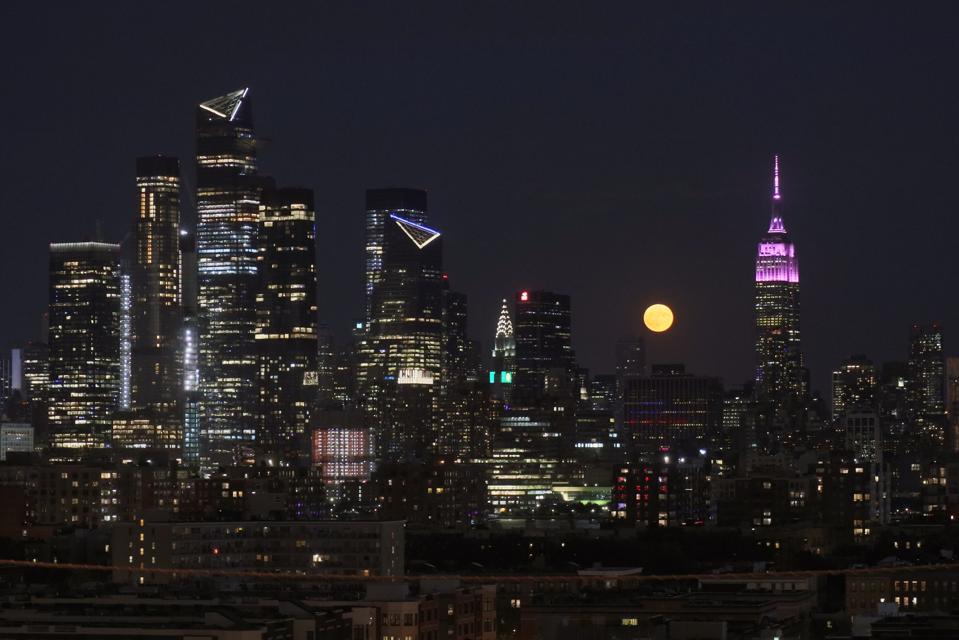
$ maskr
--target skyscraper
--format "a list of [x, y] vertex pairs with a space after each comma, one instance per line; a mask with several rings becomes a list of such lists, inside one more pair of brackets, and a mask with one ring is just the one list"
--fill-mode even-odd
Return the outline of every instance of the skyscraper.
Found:
[[49, 347], [43, 343], [30, 341], [21, 350], [21, 373], [23, 380], [23, 390], [25, 398], [34, 403], [46, 403], [49, 380], [49, 368], [48, 364], [49, 354]]
[[120, 316], [119, 245], [94, 242], [56, 243], [50, 245], [49, 360], [48, 413], [52, 446], [79, 448], [105, 446], [111, 426], [111, 418], [119, 403], [119, 322]]
[[318, 398], [321, 406], [329, 408], [336, 406], [342, 407], [341, 400], [336, 397], [335, 389], [336, 353], [333, 334], [329, 326], [325, 324], [318, 324], [317, 331], [318, 353], [317, 367], [318, 373], [317, 384]]
[[449, 281], [444, 273], [443, 280], [443, 382], [449, 387], [463, 383], [470, 373], [469, 368], [471, 356], [471, 345], [467, 332], [467, 319], [468, 299], [466, 294], [451, 290], [449, 286]]
[[200, 325], [197, 306], [197, 255], [195, 234], [184, 228], [180, 232], [179, 242], [181, 263], [180, 294], [182, 305], [182, 321], [179, 356], [181, 375], [180, 381], [182, 434], [183, 438], [182, 451], [184, 460], [191, 464], [198, 464], [201, 459], [201, 400], [199, 366], [199, 341]]
[[684, 365], [654, 365], [651, 377], [629, 377], [626, 382], [624, 404], [624, 414], [625, 436], [639, 454], [656, 453], [663, 448], [692, 450], [706, 445], [720, 429], [722, 423], [723, 395], [722, 385], [716, 378], [686, 374]]
[[644, 376], [646, 371], [646, 350], [644, 340], [640, 335], [635, 337], [625, 337], [618, 340], [615, 345], [617, 392], [617, 400], [621, 405], [625, 389], [626, 379]]
[[927, 443], [937, 446], [942, 443], [944, 435], [943, 424], [946, 407], [944, 398], [946, 386], [945, 363], [943, 352], [941, 327], [936, 321], [927, 325], [917, 324], [912, 326], [910, 333], [910, 345], [908, 365], [907, 412], [909, 421], [924, 436]]
[[878, 374], [876, 366], [867, 358], [863, 355], [854, 355], [843, 362], [839, 368], [832, 373], [832, 416], [837, 425], [845, 413], [852, 411], [866, 411], [875, 410], [877, 406]]
[[514, 331], [516, 350], [516, 372], [514, 378], [514, 402], [534, 402], [545, 396], [572, 398], [576, 390], [574, 382], [575, 360], [571, 342], [571, 309], [569, 296], [545, 291], [524, 291], [517, 292], [515, 303], [516, 322]]
[[491, 421], [489, 395], [489, 386], [481, 379], [475, 343], [467, 337], [468, 300], [465, 294], [450, 290], [448, 286], [449, 280], [444, 276], [444, 359], [440, 396], [437, 400], [443, 425], [437, 439], [437, 453], [448, 459], [467, 460], [485, 456], [488, 452]]
[[259, 406], [257, 420], [257, 442], [261, 454], [292, 462], [308, 462], [310, 455], [309, 432], [310, 416], [317, 399], [318, 361], [315, 232], [315, 222], [313, 192], [308, 189], [265, 189], [260, 207], [259, 230], [259, 290], [256, 297], [256, 343], [258, 359]]
[[954, 453], [959, 452], [959, 357], [947, 357], [945, 361], [945, 397], [944, 395], [946, 413], [948, 418], [947, 443], [950, 452]]
[[132, 274], [132, 405], [138, 409], [146, 410], [154, 421], [164, 424], [168, 430], [179, 430], [180, 418], [176, 407], [181, 387], [179, 355], [182, 324], [180, 239], [179, 235], [180, 213], [179, 163], [177, 159], [158, 155], [138, 158], [136, 163], [138, 203], [134, 235], [136, 248]]
[[640, 335], [636, 337], [629, 337], [618, 339], [615, 346], [616, 368], [616, 375], [622, 379], [628, 376], [640, 376], [645, 374], [646, 358], [646, 351], [644, 341]]
[[391, 213], [412, 223], [423, 225], [427, 224], [427, 194], [424, 190], [405, 188], [367, 189], [366, 196], [366, 219], [365, 236], [367, 320], [372, 310], [373, 293], [376, 286], [382, 279], [384, 268], [384, 232]]
[[[120, 286], [120, 343], [119, 347], [120, 359], [119, 399], [118, 405], [121, 410], [130, 410], [132, 405], [132, 374], [133, 316], [133, 291], [130, 261], [121, 257], [119, 278]], [[121, 256], [125, 253], [121, 242]]]
[[257, 358], [254, 346], [255, 296], [257, 285], [257, 230], [262, 182], [257, 174], [256, 144], [248, 89], [242, 89], [199, 104], [196, 111], [197, 154], [196, 198], [197, 202], [198, 308], [200, 319], [199, 349], [203, 421], [201, 438], [205, 456], [215, 462], [231, 462], [248, 453], [255, 439], [256, 385]]
[[489, 373], [489, 381], [492, 386], [492, 395], [501, 402], [510, 403], [512, 396], [513, 377], [516, 369], [516, 345], [513, 326], [507, 302], [504, 297], [497, 321], [494, 339], [494, 348], [492, 352], [492, 367]]
[[373, 294], [373, 306], [368, 330], [382, 357], [380, 364], [384, 376], [406, 383], [438, 381], [442, 370], [443, 340], [442, 238], [438, 231], [391, 213], [384, 232], [382, 272]]
[[361, 354], [362, 386], [360, 391], [367, 414], [383, 431], [375, 436], [384, 456], [396, 459], [420, 458], [432, 452], [436, 442], [436, 421], [433, 408], [443, 372], [444, 348], [442, 257], [442, 239], [438, 231], [391, 213], [384, 228], [381, 272], [373, 290], [371, 313], [365, 337], [367, 344]]
[[2, 414], [2, 408], [6, 403], [15, 387], [14, 378], [14, 372], [13, 351], [10, 355], [4, 354], [0, 354], [0, 414]]
[[780, 210], [781, 203], [779, 161], [777, 155], [774, 160], [772, 215], [767, 234], [758, 245], [755, 280], [756, 338], [757, 368], [756, 372], [757, 392], [760, 399], [771, 403], [774, 412], [778, 412], [788, 405], [795, 405], [805, 396], [807, 385], [800, 339], [799, 265], [795, 247], [786, 230]]

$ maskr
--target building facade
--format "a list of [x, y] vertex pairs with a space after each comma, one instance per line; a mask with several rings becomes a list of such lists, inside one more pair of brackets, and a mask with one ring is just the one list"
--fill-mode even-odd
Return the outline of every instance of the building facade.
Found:
[[119, 245], [96, 242], [56, 243], [50, 245], [49, 355], [48, 415], [52, 446], [71, 448], [101, 447], [106, 445], [110, 430], [112, 413], [118, 408], [120, 389], [120, 306]]
[[545, 396], [558, 397], [575, 397], [575, 358], [571, 341], [571, 305], [569, 296], [546, 291], [532, 291], [522, 290], [515, 295], [515, 328], [516, 370], [513, 390], [515, 401], [520, 403], [535, 402]]
[[878, 370], [869, 359], [862, 355], [854, 355], [843, 362], [832, 374], [832, 412], [833, 420], [837, 422], [849, 411], [875, 408], [877, 400]]
[[424, 190], [404, 188], [383, 188], [381, 189], [367, 189], [366, 197], [365, 252], [366, 273], [365, 286], [367, 305], [367, 321], [372, 311], [373, 292], [383, 276], [384, 236], [390, 214], [394, 214], [413, 223], [424, 225], [428, 223], [427, 212], [427, 194]]
[[626, 380], [624, 404], [624, 434], [634, 452], [651, 453], [673, 449], [697, 449], [704, 446], [722, 429], [723, 389], [717, 378], [687, 374], [683, 365], [654, 365], [650, 377], [631, 377]]
[[377, 426], [376, 441], [382, 457], [394, 460], [420, 459], [436, 454], [438, 447], [440, 422], [437, 407], [442, 381], [444, 359], [444, 289], [442, 273], [442, 238], [438, 231], [390, 213], [383, 235], [382, 271], [374, 287], [370, 320], [365, 331], [365, 347], [362, 352], [360, 366], [363, 372], [361, 391], [363, 403], [371, 424]]
[[772, 404], [773, 412], [781, 411], [785, 406], [798, 403], [807, 393], [807, 380], [800, 340], [800, 308], [799, 265], [795, 245], [788, 235], [780, 210], [781, 202], [778, 155], [774, 162], [774, 170], [771, 220], [767, 233], [759, 243], [755, 271], [756, 353], [757, 361], [756, 380], [758, 397]]
[[256, 296], [256, 325], [255, 338], [258, 360], [258, 376], [257, 447], [261, 455], [293, 462], [309, 460], [309, 435], [310, 417], [317, 399], [318, 365], [315, 230], [315, 219], [312, 190], [288, 188], [264, 191], [260, 208], [259, 235], [259, 289]]
[[927, 325], [916, 324], [911, 327], [908, 365], [907, 408], [907, 418], [910, 428], [921, 437], [924, 444], [936, 448], [945, 444], [945, 405], [946, 376], [942, 342], [942, 328], [936, 321]]
[[182, 314], [180, 240], [180, 188], [179, 163], [176, 158], [161, 156], [140, 157], [136, 161], [138, 204], [134, 230], [135, 256], [132, 270], [131, 349], [131, 390], [133, 406], [150, 414], [154, 421], [165, 424], [172, 430], [180, 430], [178, 403], [181, 386], [180, 347]]
[[492, 386], [492, 396], [502, 402], [507, 404], [511, 401], [513, 380], [516, 369], [516, 344], [511, 316], [506, 299], [504, 297], [497, 321], [494, 339], [494, 348], [492, 352], [492, 366], [489, 372], [489, 382]]
[[257, 395], [255, 386], [257, 363], [254, 345], [255, 295], [257, 284], [257, 232], [262, 181], [258, 176], [251, 104], [247, 88], [200, 103], [196, 110], [197, 155], [196, 162], [197, 246], [200, 382], [202, 401], [201, 449], [205, 458], [218, 462], [232, 462], [248, 454], [255, 440], [255, 418]]
[[[352, 521], [271, 522], [251, 521], [229, 522], [151, 522], [142, 520], [115, 523], [111, 548], [116, 582], [137, 582], [143, 577], [141, 584], [194, 579], [190, 574], [177, 575], [177, 569], [283, 572], [303, 572], [314, 575], [331, 574], [364, 576], [402, 576], [404, 572], [404, 523], [400, 521]], [[137, 568], [173, 569], [173, 573], [136, 573]]]

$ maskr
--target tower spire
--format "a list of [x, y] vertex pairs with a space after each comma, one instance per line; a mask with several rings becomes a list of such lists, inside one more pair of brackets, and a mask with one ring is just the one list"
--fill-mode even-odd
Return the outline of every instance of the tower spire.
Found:
[[780, 179], [779, 166], [779, 157], [778, 154], [774, 156], [773, 183], [773, 193], [772, 197], [774, 201], [779, 201], [781, 198], [779, 177]]
[[495, 338], [513, 338], [513, 328], [506, 299], [502, 299], [502, 305], [499, 317], [498, 318]]
[[768, 233], [785, 234], [786, 230], [778, 206], [781, 199], [780, 182], [779, 155], [774, 155], [773, 178], [772, 205], [772, 214]]

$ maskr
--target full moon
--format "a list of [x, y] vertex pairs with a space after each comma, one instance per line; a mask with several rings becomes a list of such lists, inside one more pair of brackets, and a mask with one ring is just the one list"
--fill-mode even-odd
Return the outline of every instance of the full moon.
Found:
[[643, 320], [646, 327], [650, 330], [657, 333], [666, 331], [672, 326], [674, 318], [672, 310], [666, 305], [657, 303], [648, 307], [644, 313]]

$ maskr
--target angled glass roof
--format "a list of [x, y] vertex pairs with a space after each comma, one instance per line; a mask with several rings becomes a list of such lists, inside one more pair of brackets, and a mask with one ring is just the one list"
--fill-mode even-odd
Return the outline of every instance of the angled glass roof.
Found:
[[244, 98], [248, 95], [249, 88], [244, 88], [210, 100], [200, 103], [199, 107], [218, 116], [232, 121], [236, 115]]
[[414, 243], [420, 249], [422, 249], [441, 235], [438, 231], [402, 218], [391, 213], [390, 218], [394, 220], [400, 228]]

